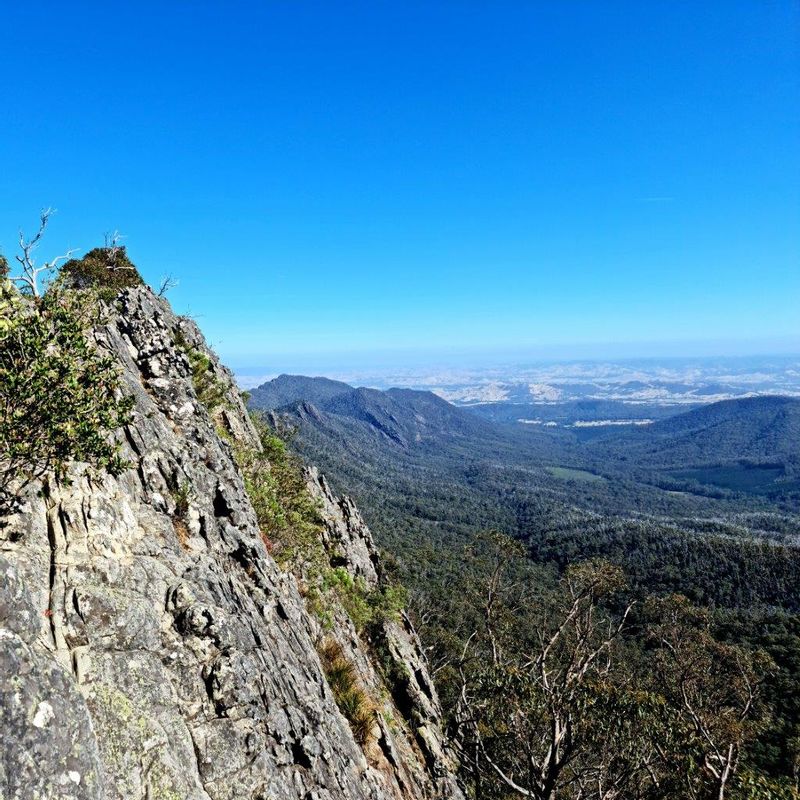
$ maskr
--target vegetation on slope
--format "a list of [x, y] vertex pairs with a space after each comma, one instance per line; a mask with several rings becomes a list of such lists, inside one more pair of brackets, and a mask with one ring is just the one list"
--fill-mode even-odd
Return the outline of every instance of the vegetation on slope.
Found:
[[0, 443], [0, 513], [13, 507], [14, 498], [26, 484], [51, 472], [63, 480], [68, 463], [79, 460], [117, 475], [125, 467], [111, 434], [129, 419], [133, 401], [123, 396], [118, 369], [111, 358], [101, 355], [89, 340], [87, 331], [101, 319], [102, 309], [94, 297], [52, 288], [41, 297], [25, 297], [6, 279], [0, 279]]
[[[688, 607], [703, 613], [703, 645], [752, 660], [754, 673], [770, 661], [776, 666], [760, 673], [758, 719], [739, 742], [736, 776], [725, 796], [788, 797], [797, 790], [800, 708], [790, 699], [800, 695], [798, 616], [800, 609], [800, 555], [796, 547], [798, 515], [751, 494], [716, 498], [669, 493], [640, 481], [632, 470], [606, 472], [609, 479], [589, 482], [549, 468], [561, 464], [582, 465], [570, 448], [560, 450], [559, 437], [543, 436], [524, 461], [519, 448], [498, 435], [488, 438], [440, 436], [433, 442], [417, 442], [404, 426], [392, 440], [346, 404], [341, 395], [324, 409], [344, 409], [347, 413], [306, 414], [302, 406], [283, 410], [298, 432], [292, 445], [320, 466], [338, 485], [354, 495], [381, 545], [397, 557], [402, 578], [409, 588], [411, 609], [429, 656], [454, 735], [464, 742], [464, 764], [470, 765], [469, 744], [459, 712], [463, 688], [461, 666], [465, 645], [469, 640], [473, 666], [482, 662], [477, 642], [484, 620], [485, 562], [493, 548], [478, 532], [489, 527], [506, 531], [518, 540], [516, 555], [509, 555], [505, 563], [513, 564], [519, 613], [509, 618], [508, 662], [515, 670], [531, 652], [530, 646], [514, 661], [514, 643], [535, 641], [548, 627], [564, 590], [561, 578], [587, 559], [603, 560], [620, 566], [630, 584], [624, 594], [638, 603], [617, 643], [620, 657], [638, 664], [637, 686], [651, 685], [656, 666], [639, 610], [649, 605], [648, 597], [686, 596]], [[478, 797], [508, 797], [510, 789], [497, 786], [498, 773], [484, 761], [467, 775]], [[711, 790], [702, 781], [696, 788], [664, 789], [663, 797], [705, 797]], [[620, 601], [619, 596], [605, 598], [599, 610], [611, 620]], [[497, 697], [498, 720], [507, 726], [506, 709]], [[473, 678], [473, 686], [487, 692], [492, 681]], [[685, 755], [679, 763], [694, 770], [698, 762]], [[672, 722], [685, 732], [685, 722], [673, 715]], [[508, 734], [504, 744], [513, 755], [512, 736]], [[396, 421], [405, 426], [404, 416], [392, 411]]]
[[125, 467], [112, 433], [128, 421], [134, 399], [123, 395], [119, 371], [112, 358], [102, 355], [90, 341], [89, 332], [101, 324], [105, 308], [102, 303], [124, 286], [141, 284], [139, 273], [115, 240], [107, 247], [94, 249], [81, 260], [70, 259], [58, 272], [58, 262], [69, 258], [71, 253], [39, 264], [35, 257], [53, 211], [47, 208], [41, 212], [39, 228], [30, 240], [21, 235], [17, 271], [12, 273], [6, 258], [0, 258], [0, 471], [0, 515], [14, 507], [15, 499], [27, 484], [50, 473], [58, 480], [64, 480], [69, 462], [77, 460], [118, 475]]
[[252, 417], [261, 445], [260, 449], [238, 443], [234, 443], [234, 455], [244, 477], [247, 490], [256, 513], [264, 542], [268, 550], [280, 565], [299, 574], [310, 573], [316, 575], [324, 568], [326, 560], [320, 537], [321, 519], [318, 505], [308, 491], [302, 463], [297, 456], [289, 452], [284, 441], [268, 428], [256, 414]]
[[356, 740], [362, 747], [366, 747], [372, 739], [372, 735], [377, 709], [369, 695], [360, 684], [355, 665], [347, 659], [340, 645], [334, 639], [327, 639], [320, 643], [319, 653], [324, 673], [337, 704], [350, 725]]
[[[244, 477], [245, 485], [257, 516], [264, 544], [280, 566], [295, 575], [304, 594], [308, 610], [320, 620], [322, 631], [330, 631], [334, 621], [334, 608], [342, 609], [367, 644], [376, 640], [383, 621], [397, 619], [406, 601], [405, 590], [393, 581], [385, 580], [375, 589], [369, 588], [362, 579], [352, 576], [346, 568], [334, 565], [332, 555], [323, 546], [321, 533], [322, 521], [319, 504], [310, 494], [302, 461], [287, 449], [286, 442], [271, 429], [260, 415], [254, 413], [251, 418], [259, 437], [260, 449], [234, 442], [234, 455]], [[365, 749], [371, 744], [377, 704], [360, 682], [355, 666], [334, 639], [326, 636], [318, 644], [320, 659], [335, 700], [351, 728], [356, 741]]]
[[796, 797], [796, 785], [791, 772], [771, 775], [759, 753], [762, 738], [776, 724], [775, 698], [767, 684], [777, 676], [771, 656], [759, 643], [736, 641], [723, 630], [716, 615], [678, 595], [633, 596], [620, 569], [602, 560], [575, 561], [557, 581], [525, 560], [522, 545], [500, 534], [478, 536], [444, 584], [435, 584], [415, 609], [423, 640], [431, 644], [431, 663], [448, 712], [451, 735], [459, 742], [464, 775], [476, 798], [532, 797], [541, 800], [571, 800], [575, 798], [751, 798]]
[[70, 259], [61, 268], [59, 274], [59, 283], [66, 287], [76, 289], [94, 289], [105, 299], [111, 299], [120, 291], [126, 288], [143, 285], [144, 282], [135, 266], [127, 255], [126, 248], [117, 244], [115, 239], [110, 245], [93, 249], [79, 259]]

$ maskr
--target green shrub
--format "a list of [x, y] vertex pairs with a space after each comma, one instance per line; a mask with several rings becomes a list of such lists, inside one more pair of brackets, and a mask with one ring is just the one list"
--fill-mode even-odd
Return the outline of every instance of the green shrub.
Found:
[[104, 299], [114, 298], [122, 289], [143, 285], [144, 282], [135, 266], [128, 257], [124, 246], [94, 248], [79, 259], [71, 259], [64, 264], [60, 271], [58, 281], [64, 287], [76, 289], [96, 289]]
[[350, 618], [359, 634], [367, 630], [375, 631], [384, 622], [397, 620], [407, 601], [407, 593], [400, 584], [389, 584], [371, 591], [362, 578], [352, 576], [344, 566], [326, 569], [323, 578], [323, 591], [334, 594]]
[[88, 329], [99, 322], [97, 306], [72, 293], [53, 290], [35, 301], [26, 300], [6, 281], [0, 281], [0, 442], [4, 443], [0, 461], [0, 512], [5, 513], [13, 506], [13, 496], [29, 483], [51, 471], [62, 480], [70, 461], [82, 461], [117, 475], [127, 466], [119, 454], [119, 446], [111, 438], [111, 433], [129, 421], [134, 399], [122, 395], [119, 371], [113, 359], [102, 355], [91, 345], [86, 335]]
[[191, 494], [190, 488], [188, 482], [184, 481], [172, 491], [172, 496], [175, 503], [175, 514], [184, 519], [188, 513]]
[[373, 609], [369, 602], [369, 593], [362, 579], [356, 579], [343, 567], [337, 567], [326, 570], [323, 579], [323, 589], [334, 593], [349, 616], [358, 632], [362, 632], [373, 619]]
[[213, 371], [211, 360], [206, 354], [189, 344], [179, 326], [173, 333], [173, 343], [186, 354], [190, 364], [193, 386], [198, 399], [206, 408], [210, 414], [226, 403], [226, 396], [229, 386], [217, 377]]
[[373, 621], [399, 621], [401, 613], [408, 603], [408, 593], [405, 587], [397, 582], [386, 585], [370, 594], [369, 600], [372, 610]]
[[774, 778], [745, 768], [741, 773], [736, 775], [732, 797], [738, 800], [798, 800], [800, 796], [800, 791], [788, 777]]
[[191, 365], [193, 385], [198, 398], [210, 413], [225, 404], [225, 399], [228, 387], [224, 382], [217, 378], [211, 369], [211, 361], [208, 356], [196, 349], [191, 349], [187, 354]]
[[273, 433], [260, 417], [254, 416], [253, 421], [260, 438], [261, 450], [239, 444], [234, 445], [234, 455], [243, 475], [247, 491], [257, 516], [262, 537], [279, 565], [315, 581], [327, 564], [320, 536], [322, 523], [318, 504], [308, 490], [302, 465], [298, 458], [289, 453], [283, 441]]

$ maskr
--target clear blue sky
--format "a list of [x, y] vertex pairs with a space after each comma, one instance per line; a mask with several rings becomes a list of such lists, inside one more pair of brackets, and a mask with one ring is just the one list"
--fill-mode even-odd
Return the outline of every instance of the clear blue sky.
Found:
[[31, 229], [41, 205], [58, 207], [43, 254], [101, 243], [103, 230], [125, 232], [130, 253], [150, 283], [170, 272], [181, 280], [171, 299], [178, 310], [192, 312], [225, 358], [235, 366], [280, 363], [328, 353], [559, 349], [609, 342], [646, 356], [655, 343], [711, 340], [720, 351], [800, 343], [800, 4], [794, 0], [503, 2], [98, 2], [4, 3], [0, 78], [4, 107], [0, 138], [0, 247], [11, 256], [19, 225]]

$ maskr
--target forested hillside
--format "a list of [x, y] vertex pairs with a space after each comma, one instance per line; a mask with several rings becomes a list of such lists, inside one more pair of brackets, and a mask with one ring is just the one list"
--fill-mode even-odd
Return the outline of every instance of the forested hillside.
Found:
[[[794, 740], [800, 733], [800, 710], [794, 702], [777, 702], [789, 692], [798, 695], [800, 670], [797, 614], [800, 610], [800, 518], [786, 479], [797, 453], [794, 420], [799, 403], [781, 398], [758, 398], [710, 405], [634, 430], [615, 431], [584, 441], [564, 428], [533, 428], [492, 422], [484, 414], [470, 422], [471, 413], [420, 392], [357, 390], [328, 399], [315, 393], [312, 383], [307, 399], [299, 395], [270, 415], [271, 425], [290, 434], [293, 448], [320, 466], [359, 502], [382, 547], [396, 560], [396, 571], [409, 588], [426, 643], [441, 666], [440, 678], [454, 714], [459, 701], [446, 688], [459, 682], [448, 671], [470, 625], [453, 632], [453, 619], [469, 619], [479, 601], [474, 583], [483, 563], [474, 553], [476, 536], [489, 529], [504, 532], [520, 543], [516, 581], [535, 594], [552, 593], [569, 570], [588, 559], [601, 559], [621, 567], [630, 600], [681, 595], [707, 612], [716, 636], [732, 644], [762, 648], [772, 656], [777, 670], [764, 689], [774, 704], [773, 717], [750, 758], [757, 772], [787, 779], [793, 774]], [[778, 488], [770, 494], [760, 485], [709, 485], [683, 473], [712, 465], [730, 470], [768, 469]]]
[[334, 398], [339, 394], [351, 392], [352, 388], [347, 384], [320, 377], [315, 378], [293, 375], [282, 375], [277, 378], [256, 388], [251, 391], [253, 405], [262, 409], [271, 409], [278, 408], [298, 400], [307, 400], [313, 403], [323, 403]]
[[781, 464], [796, 460], [800, 451], [800, 399], [786, 397], [763, 396], [723, 401], [672, 416], [649, 425], [607, 435], [592, 444], [597, 450], [607, 446], [609, 452], [625, 453], [628, 459], [641, 465], [681, 467], [691, 464], [745, 461]]

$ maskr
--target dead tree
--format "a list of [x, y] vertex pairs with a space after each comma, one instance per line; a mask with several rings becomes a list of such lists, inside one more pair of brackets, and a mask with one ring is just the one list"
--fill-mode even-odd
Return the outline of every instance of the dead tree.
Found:
[[105, 232], [104, 237], [104, 248], [106, 252], [107, 260], [107, 268], [111, 271], [115, 271], [119, 269], [131, 269], [131, 267], [122, 263], [118, 264], [118, 256], [125, 251], [125, 246], [120, 244], [121, 240], [125, 238], [117, 229], [112, 233]]
[[168, 275], [163, 277], [156, 295], [159, 297], [165, 297], [170, 290], [178, 286], [179, 281], [171, 275]]
[[39, 275], [54, 272], [59, 262], [69, 260], [78, 248], [71, 249], [65, 254], [43, 263], [38, 266], [33, 257], [33, 253], [39, 245], [51, 216], [55, 213], [55, 209], [47, 208], [42, 210], [40, 214], [40, 224], [37, 233], [30, 239], [26, 239], [21, 230], [19, 234], [19, 245], [22, 252], [15, 257], [22, 269], [22, 275], [11, 277], [12, 281], [21, 284], [28, 289], [33, 296], [37, 298], [40, 296], [39, 283]]

